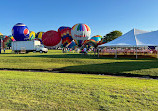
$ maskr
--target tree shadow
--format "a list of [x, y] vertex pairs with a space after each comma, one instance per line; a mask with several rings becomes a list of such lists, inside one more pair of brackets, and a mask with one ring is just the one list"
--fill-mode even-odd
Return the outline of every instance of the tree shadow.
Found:
[[[94, 64], [84, 65], [72, 66], [64, 67], [64, 71], [67, 72], [79, 73], [94, 74], [98, 74], [113, 75], [118, 76], [135, 77], [145, 77], [158, 78], [158, 72], [154, 72], [154, 71], [152, 72], [152, 68], [158, 68], [158, 60], [152, 60], [148, 61], [139, 61], [123, 62], [116, 62], [110, 63]], [[147, 71], [143, 71], [145, 72], [142, 71], [146, 69], [151, 69], [151, 70]]]

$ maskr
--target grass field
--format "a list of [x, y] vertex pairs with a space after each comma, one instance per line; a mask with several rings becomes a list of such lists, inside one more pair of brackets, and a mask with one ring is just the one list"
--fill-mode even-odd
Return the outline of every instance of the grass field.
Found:
[[5, 111], [8, 110], [46, 110], [62, 110], [60, 111], [67, 110], [88, 110], [86, 111], [95, 110], [104, 110], [109, 111], [113, 110], [118, 111], [137, 110], [141, 110], [145, 111], [146, 110], [157, 111], [158, 107], [158, 80], [148, 79], [131, 78], [123, 77], [106, 76], [98, 75], [91, 75], [75, 74], [53, 73], [34, 72], [6, 71], [0, 71], [0, 109]]
[[[126, 77], [107, 76], [103, 75], [83, 74], [75, 73], [77, 74], [61, 73], [32, 72], [16, 71], [0, 71], [0, 110], [9, 111], [16, 110], [62, 110], [60, 111], [67, 110], [85, 110], [89, 111], [90, 110], [123, 111], [130, 110], [157, 111], [158, 107], [158, 83], [157, 79], [130, 78]], [[35, 53], [23, 54], [12, 54], [10, 50], [7, 50], [6, 54], [0, 54], [0, 68], [15, 69], [41, 69], [46, 70], [61, 69], [67, 72], [73, 72], [96, 73], [106, 73], [117, 74], [121, 73], [135, 75], [133, 74], [142, 75], [158, 76], [158, 60], [153, 58], [145, 59], [138, 59], [138, 60], [126, 58], [120, 58], [118, 59], [101, 57], [101, 59], [91, 55], [83, 55], [75, 53], [67, 53], [65, 54], [61, 53], [61, 50], [51, 50], [46, 54]]]
[[74, 72], [93, 73], [113, 73], [117, 74], [122, 73], [142, 75], [157, 76], [158, 76], [158, 60], [153, 58], [137, 59], [139, 60], [124, 58], [120, 58], [116, 59], [112, 58], [108, 58], [102, 57], [98, 59], [97, 57], [90, 55], [83, 55], [75, 53], [69, 53], [63, 54], [61, 50], [48, 50], [50, 51], [46, 54], [35, 53], [23, 54], [11, 54], [11, 51], [9, 51], [5, 54], [0, 54], [0, 68], [5, 68], [24, 69], [43, 69], [50, 70], [55, 69], [57, 68], [62, 69], [66, 72]]

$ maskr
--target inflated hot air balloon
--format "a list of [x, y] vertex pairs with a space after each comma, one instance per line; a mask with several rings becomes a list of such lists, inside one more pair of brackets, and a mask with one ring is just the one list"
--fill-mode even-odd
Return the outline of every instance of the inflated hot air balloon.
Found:
[[79, 24], [74, 25], [71, 30], [71, 33], [72, 37], [76, 42], [79, 47], [81, 47], [83, 42], [86, 40], [88, 40], [90, 37], [91, 31], [88, 25], [79, 23]]
[[98, 43], [100, 41], [101, 41], [102, 36], [101, 35], [97, 35], [90, 38], [94, 40]]
[[107, 40], [103, 39], [96, 44], [99, 45], [106, 43], [106, 41]]
[[42, 41], [45, 46], [55, 46], [61, 42], [61, 38], [58, 32], [53, 30], [52, 30], [45, 32], [42, 37]]
[[2, 44], [3, 42], [2, 46], [3, 48], [7, 48], [8, 45], [11, 44], [11, 40], [12, 41], [10, 37], [9, 36], [5, 36], [5, 39], [4, 37]]
[[64, 47], [68, 44], [73, 40], [71, 34], [71, 29], [64, 29], [60, 31], [61, 36], [62, 40], [63, 47]]
[[62, 41], [62, 46], [64, 47], [68, 44], [73, 40], [71, 34], [71, 27], [63, 26], [61, 26], [58, 30], [60, 37], [61, 35]]
[[14, 26], [12, 29], [12, 34], [15, 40], [18, 41], [27, 41], [29, 38], [29, 30], [27, 26], [24, 24], [22, 23], [18, 23], [15, 25]]
[[29, 40], [34, 40], [36, 36], [36, 33], [34, 31], [30, 31], [29, 38]]
[[39, 40], [42, 44], [42, 37], [44, 33], [45, 32], [38, 32], [36, 35], [35, 40]]
[[45, 32], [38, 32], [35, 37], [35, 38], [42, 39], [42, 37], [44, 33]]
[[3, 34], [1, 32], [0, 34], [0, 38], [3, 38]]
[[64, 26], [60, 26], [62, 27], [59, 27], [58, 31], [59, 33], [64, 29], [71, 29], [71, 27]]
[[92, 39], [88, 40], [86, 40], [83, 44], [83, 46], [89, 45], [87, 46], [90, 47], [92, 46], [96, 48], [98, 46], [96, 41]]

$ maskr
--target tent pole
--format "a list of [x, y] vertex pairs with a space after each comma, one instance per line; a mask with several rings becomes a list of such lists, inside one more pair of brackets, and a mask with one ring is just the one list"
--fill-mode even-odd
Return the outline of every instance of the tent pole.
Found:
[[117, 58], [117, 46], [115, 49], [115, 58]]
[[137, 45], [136, 48], [136, 60], [138, 58], [137, 55]]
[[99, 57], [99, 48], [97, 47], [98, 59]]

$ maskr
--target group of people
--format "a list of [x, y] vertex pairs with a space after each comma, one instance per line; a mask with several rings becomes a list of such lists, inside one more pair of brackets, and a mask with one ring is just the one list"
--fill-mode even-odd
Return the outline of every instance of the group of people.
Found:
[[77, 47], [78, 48], [64, 48], [62, 49], [63, 53], [66, 53], [72, 51], [74, 54], [74, 52], [79, 53], [83, 53], [81, 54], [87, 55], [87, 53], [93, 51], [95, 56], [97, 52], [97, 49], [96, 48], [92, 48], [82, 47], [81, 49]]

